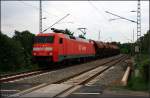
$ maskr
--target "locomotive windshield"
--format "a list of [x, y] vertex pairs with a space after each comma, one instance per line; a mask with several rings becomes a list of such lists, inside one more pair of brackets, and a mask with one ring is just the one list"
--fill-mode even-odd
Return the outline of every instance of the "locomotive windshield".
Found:
[[34, 43], [53, 43], [54, 39], [54, 37], [52, 36], [36, 36], [34, 39]]

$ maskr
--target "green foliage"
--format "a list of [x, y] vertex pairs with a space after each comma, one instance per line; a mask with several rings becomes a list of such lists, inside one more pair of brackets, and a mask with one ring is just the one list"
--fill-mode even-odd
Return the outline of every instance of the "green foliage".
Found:
[[[150, 30], [148, 30], [146, 34], [143, 35], [145, 36], [140, 37], [140, 46], [141, 52], [145, 54], [145, 53], [149, 53], [150, 55]], [[137, 42], [133, 43], [122, 43], [124, 44], [117, 43], [118, 47], [119, 45], [120, 51], [121, 53], [130, 54], [136, 54], [134, 52], [134, 48], [137, 43]]]
[[126, 54], [130, 54], [133, 50], [132, 51], [133, 45], [132, 43], [122, 43], [124, 44], [117, 43], [120, 49], [120, 52]]
[[15, 31], [15, 36], [14, 34], [13, 39], [20, 42], [23, 48], [24, 52], [25, 58], [24, 58], [26, 65], [30, 65], [31, 64], [31, 60], [32, 58], [31, 53], [32, 49], [33, 41], [34, 34], [32, 34], [28, 31], [18, 32], [20, 31]]
[[135, 62], [137, 63], [137, 68], [139, 71], [139, 75], [140, 76], [136, 77], [134, 75], [133, 73], [128, 83], [128, 88], [132, 90], [148, 90], [149, 86], [150, 86], [149, 77], [150, 73], [149, 75], [150, 65], [150, 55], [147, 55], [144, 54], [140, 55], [140, 61], [136, 58]]
[[147, 59], [143, 61], [141, 69], [141, 73], [143, 77], [144, 81], [146, 81], [148, 84], [149, 80], [149, 77], [150, 73], [149, 75], [150, 65], [150, 59]]
[[29, 53], [31, 53], [33, 42], [33, 40], [34, 34], [32, 34], [28, 31], [18, 32], [20, 31], [15, 31], [15, 35], [13, 37], [14, 40], [20, 41], [20, 42], [25, 50]]
[[3, 71], [1, 70], [6, 71], [11, 70], [15, 71], [17, 67], [18, 68], [19, 68], [25, 64], [24, 62], [24, 58], [22, 46], [21, 46], [20, 42], [16, 41], [1, 33], [0, 34], [0, 46], [1, 44], [0, 51], [0, 55], [1, 53], [0, 58], [0, 70]]
[[140, 45], [142, 53], [149, 53], [150, 55], [150, 30], [148, 30], [146, 34], [143, 35], [145, 36], [140, 37], [141, 47]]
[[148, 84], [144, 82], [146, 81], [143, 80], [143, 77], [133, 77], [135, 76], [131, 77], [131, 78], [128, 83], [128, 87], [129, 89], [139, 91], [148, 90]]
[[[149, 71], [150, 69], [150, 30], [148, 30], [146, 34], [144, 36], [140, 37], [140, 45], [141, 53], [140, 55], [136, 55], [135, 57], [135, 61], [137, 66], [136, 67], [139, 71], [139, 76], [137, 77], [134, 76], [134, 73], [131, 77], [128, 83], [128, 88], [132, 90], [148, 90], [150, 85], [149, 78], [150, 80], [149, 76], [150, 78], [149, 74], [150, 75]], [[118, 42], [118, 45], [120, 48], [121, 53], [125, 53], [129, 54], [132, 53], [136, 54], [134, 53], [134, 49], [133, 45], [134, 46], [138, 43], [136, 42], [134, 43], [127, 43], [119, 44]], [[138, 59], [139, 57], [140, 59], [140, 60]]]
[[20, 31], [15, 31], [15, 35], [11, 38], [6, 35], [5, 35], [0, 32], [0, 46], [1, 44], [0, 51], [0, 55], [1, 53], [0, 57], [1, 61], [0, 59], [0, 71], [3, 72], [10, 71], [8, 72], [13, 71], [21, 71], [30, 69], [35, 68], [37, 68], [37, 65], [32, 66], [31, 58], [32, 58], [31, 52], [32, 50], [33, 40], [34, 34], [32, 34], [28, 31], [18, 32]]
[[140, 71], [141, 77], [143, 77], [143, 80], [146, 82], [148, 82], [149, 78], [150, 62], [150, 55], [142, 54], [140, 56], [140, 60], [136, 60], [136, 63], [139, 65], [137, 66]]

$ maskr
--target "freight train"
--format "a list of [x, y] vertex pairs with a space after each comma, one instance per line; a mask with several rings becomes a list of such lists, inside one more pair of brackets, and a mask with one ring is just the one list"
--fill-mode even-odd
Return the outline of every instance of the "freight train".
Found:
[[52, 29], [53, 31], [53, 33], [40, 33], [35, 36], [34, 41], [32, 54], [33, 56], [33, 60], [38, 62], [39, 61], [45, 61], [53, 63], [58, 62], [67, 61], [73, 59], [79, 59], [90, 58], [94, 58], [107, 57], [119, 54], [119, 50], [118, 46], [109, 43], [105, 43], [100, 41], [89, 40], [77, 37], [75, 37], [71, 35], [66, 34], [64, 30]]

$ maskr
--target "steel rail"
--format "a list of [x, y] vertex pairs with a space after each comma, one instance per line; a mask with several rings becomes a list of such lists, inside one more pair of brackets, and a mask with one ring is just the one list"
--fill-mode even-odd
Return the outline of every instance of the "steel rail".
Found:
[[[120, 56], [114, 59], [112, 59], [106, 62], [102, 63], [102, 64], [88, 70], [82, 72], [69, 77], [53, 83], [46, 83], [43, 85], [37, 87], [33, 87], [33, 89], [31, 88], [28, 90], [23, 91], [14, 95], [15, 96], [21, 96], [27, 94], [31, 92], [39, 89], [50, 85], [51, 84], [59, 84], [71, 79], [75, 77], [77, 77], [92, 70], [96, 69], [98, 67], [109, 64], [109, 63], [116, 62], [114, 64], [121, 61], [122, 59], [126, 57], [127, 56]], [[108, 67], [95, 75], [93, 77], [95, 77], [100, 74], [102, 73], [111, 67], [113, 66], [110, 66]], [[92, 77], [90, 78], [89, 78], [81, 83], [78, 83], [83, 85], [85, 83], [86, 83], [92, 79]], [[63, 94], [65, 91], [62, 91]], [[59, 94], [55, 96], [61, 95]], [[72, 89], [70, 88], [71, 89], [66, 89], [68, 90]]]
[[[72, 92], [72, 88], [73, 90], [76, 86], [80, 85], [83, 85], [87, 83], [96, 77], [103, 73], [107, 70], [111, 68], [111, 67], [116, 65], [118, 63], [124, 60], [125, 58], [126, 60], [126, 56], [124, 56], [114, 61], [107, 63], [105, 64], [110, 64], [110, 66], [108, 66], [103, 69], [95, 74], [90, 76], [86, 79], [80, 80], [81, 81], [77, 80], [75, 81], [75, 85], [65, 90], [54, 96], [55, 97], [59, 97], [61, 95], [70, 91]], [[100, 67], [98, 67], [94, 69], [92, 69], [94, 70], [98, 68]], [[89, 71], [85, 73], [88, 74], [88, 72], [91, 72]], [[77, 77], [78, 77], [78, 76], [77, 75]], [[83, 75], [83, 77], [84, 77], [84, 76]], [[72, 81], [72, 80], [71, 79], [71, 81]], [[80, 82], [77, 82], [78, 81]], [[62, 81], [62, 83], [63, 83], [63, 82]], [[65, 84], [66, 84], [66, 83], [65, 82]], [[82, 86], [80, 86], [80, 87], [81, 87]], [[79, 88], [78, 87], [78, 89], [79, 89]], [[91, 71], [92, 71], [92, 70], [91, 70]]]

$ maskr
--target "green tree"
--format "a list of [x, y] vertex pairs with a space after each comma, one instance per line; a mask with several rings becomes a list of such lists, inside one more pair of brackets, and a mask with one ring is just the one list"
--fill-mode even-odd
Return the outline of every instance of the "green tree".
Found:
[[15, 40], [20, 41], [20, 42], [25, 50], [30, 54], [32, 49], [33, 41], [33, 39], [35, 35], [29, 32], [30, 31], [24, 31], [20, 32], [18, 31], [13, 32], [16, 34], [13, 36], [13, 40], [14, 38]]
[[31, 50], [32, 52], [33, 39], [35, 35], [29, 32], [30, 31], [24, 31], [20, 32], [18, 31], [13, 32], [16, 34], [13, 36], [13, 39], [20, 42], [24, 50], [25, 59], [24, 57], [26, 65], [30, 65], [31, 63], [31, 57], [32, 59]]
[[[132, 48], [133, 48], [133, 44], [131, 43], [127, 43], [119, 44], [121, 43], [116, 43], [119, 47], [120, 49], [121, 54], [122, 53], [129, 54], [133, 51]], [[113, 41], [113, 43], [114, 43], [114, 42]]]
[[141, 52], [145, 54], [148, 53], [150, 53], [150, 30], [148, 30], [146, 34], [143, 35], [145, 36], [140, 37], [141, 45], [140, 46], [141, 48]]
[[22, 47], [20, 43], [20, 42], [14, 40], [5, 35], [0, 32], [0, 46], [1, 44], [0, 51], [0, 70], [3, 71], [13, 70], [14, 71], [18, 69], [19, 68], [24, 65], [24, 56]]

